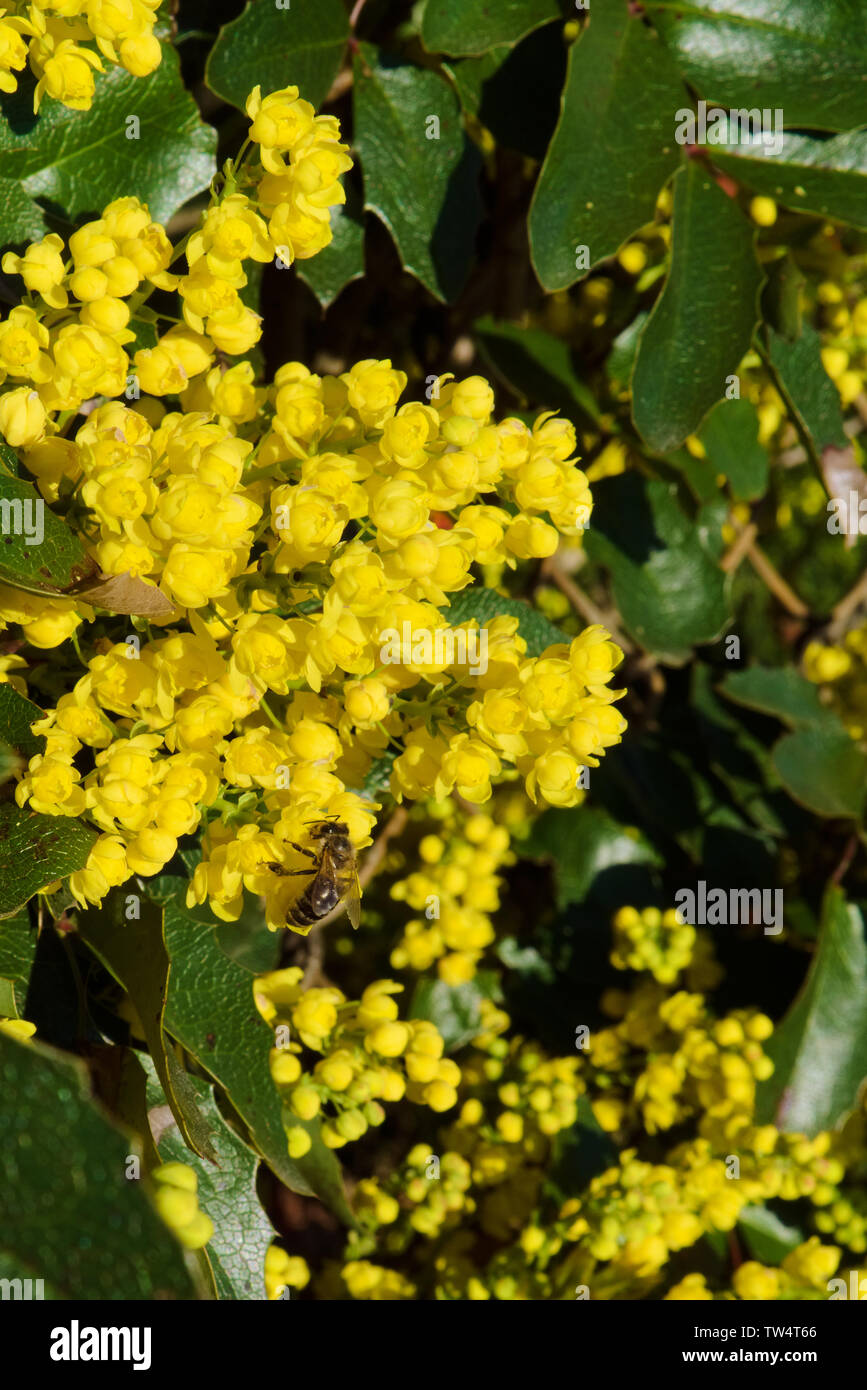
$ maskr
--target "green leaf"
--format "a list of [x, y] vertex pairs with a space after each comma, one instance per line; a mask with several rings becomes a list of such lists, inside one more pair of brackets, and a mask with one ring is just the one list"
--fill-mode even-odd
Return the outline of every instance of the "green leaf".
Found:
[[767, 264], [767, 281], [762, 294], [762, 307], [763, 315], [770, 326], [789, 342], [794, 342], [801, 336], [803, 324], [802, 296], [807, 280], [791, 253], [791, 251]]
[[805, 1240], [803, 1231], [782, 1221], [776, 1213], [764, 1206], [747, 1206], [742, 1209], [738, 1219], [738, 1229], [743, 1236], [753, 1258], [767, 1265], [778, 1265], [784, 1257]]
[[[403, 62], [368, 45], [361, 45], [355, 61], [355, 142], [363, 167], [365, 207], [375, 213], [391, 232], [404, 267], [441, 300], [452, 300], [460, 292], [470, 267], [481, 206], [477, 182], [482, 157], [464, 134], [459, 101], [445, 79], [435, 72]], [[429, 118], [439, 120], [438, 136], [427, 138], [435, 129]]]
[[0, 1252], [35, 1277], [44, 1277], [60, 1298], [84, 1300], [196, 1299], [197, 1293], [181, 1248], [155, 1211], [141, 1183], [126, 1177], [128, 1155], [139, 1152], [137, 1141], [113, 1126], [89, 1096], [90, 1082], [85, 1067], [33, 1042], [22, 1044], [0, 1035], [0, 1130], [5, 1138], [0, 1148], [0, 1189], [3, 1193], [4, 1217], [0, 1230]]
[[213, 1156], [209, 1127], [198, 1108], [189, 1076], [184, 1072], [164, 1036], [163, 1025], [165, 1006], [169, 985], [170, 964], [164, 937], [162, 909], [152, 902], [138, 900], [137, 909], [142, 916], [128, 918], [124, 910], [129, 894], [110, 895], [103, 907], [79, 913], [79, 930], [83, 938], [108, 970], [126, 991], [141, 1021], [149, 1051], [167, 1099], [187, 1147], [199, 1155]]
[[664, 453], [679, 446], [689, 434], [694, 433], [711, 407], [724, 396], [727, 376], [734, 375], [749, 345], [758, 315], [758, 299], [763, 277], [755, 255], [754, 230], [733, 200], [727, 196], [696, 160], [691, 160], [675, 177], [671, 266], [665, 286], [653, 309], [640, 342], [633, 377], [633, 417], [637, 428], [651, 449]]
[[36, 951], [36, 930], [31, 924], [29, 915], [26, 910], [11, 917], [0, 919], [0, 1017], [23, 1018], [27, 991]]
[[96, 574], [97, 565], [87, 554], [79, 539], [63, 520], [52, 512], [33, 485], [26, 480], [1, 473], [0, 482], [0, 580], [28, 592], [56, 594]]
[[867, 227], [867, 131], [857, 130], [824, 140], [804, 135], [785, 133], [779, 154], [762, 145], [730, 146], [712, 151], [713, 163], [756, 192], [771, 197], [785, 206], [799, 212], [807, 212], [860, 227]]
[[48, 230], [42, 210], [28, 195], [17, 180], [0, 177], [0, 247], [19, 245], [40, 239]]
[[560, 9], [557, 0], [506, 0], [493, 5], [487, 0], [427, 0], [422, 17], [421, 39], [428, 52], [455, 55], [481, 54], [498, 45], [513, 45], [534, 29], [560, 16]]
[[833, 817], [860, 817], [867, 792], [867, 758], [849, 736], [838, 716], [821, 704], [817, 687], [792, 668], [768, 668], [754, 667], [728, 675], [721, 685], [722, 692], [734, 702], [778, 718], [794, 730], [777, 742], [771, 753], [771, 764], [790, 796], [817, 815]]
[[550, 646], [571, 643], [571, 639], [527, 602], [505, 597], [495, 590], [476, 586], [472, 586], [451, 597], [449, 607], [441, 611], [452, 628], [475, 618], [481, 628], [486, 626], [499, 616], [509, 616], [518, 618], [518, 633], [527, 643], [527, 657], [538, 657]]
[[215, 94], [243, 110], [248, 94], [259, 84], [263, 96], [291, 85], [297, 86], [302, 97], [318, 108], [324, 101], [338, 72], [349, 33], [348, 15], [340, 0], [293, 0], [283, 8], [277, 8], [273, 0], [251, 0], [240, 16], [222, 28], [207, 61], [206, 82]]
[[847, 902], [838, 886], [830, 885], [823, 902], [821, 931], [818, 946], [802, 989], [765, 1048], [776, 1066], [773, 1075], [759, 1086], [757, 1093], [757, 1123], [772, 1121], [785, 1131], [812, 1134], [834, 1127], [856, 1103], [858, 1091], [867, 1074], [867, 948], [862, 911]]
[[[47, 200], [70, 218], [96, 215], [112, 200], [135, 191], [157, 221], [166, 222], [181, 205], [208, 185], [215, 172], [216, 131], [200, 119], [194, 100], [182, 83], [177, 55], [170, 45], [162, 44], [162, 64], [148, 77], [134, 77], [119, 66], [109, 64], [105, 73], [96, 75], [96, 93], [90, 110], [75, 112], [74, 135], [70, 125], [70, 113], [61, 103], [47, 99], [34, 117], [30, 92], [24, 89], [3, 100], [0, 140], [5, 175], [17, 179], [30, 198]], [[139, 139], [127, 139], [128, 117], [139, 118]]]
[[821, 703], [817, 686], [808, 680], [792, 667], [764, 667], [756, 666], [727, 674], [720, 687], [722, 693], [729, 699], [738, 704], [778, 718], [793, 728], [807, 727], [819, 724], [829, 725], [838, 730], [842, 727], [837, 716]]
[[649, 311], [641, 310], [618, 335], [615, 339], [605, 365], [606, 374], [610, 381], [620, 386], [626, 386], [631, 378], [639, 341], [649, 315]]
[[78, 536], [48, 508], [33, 486], [22, 478], [0, 472], [0, 581], [28, 592], [65, 597], [77, 597], [84, 602], [110, 612], [141, 615], [163, 621], [172, 615], [172, 603], [157, 587], [129, 574], [102, 575], [95, 560], [87, 554]]
[[91, 849], [97, 838], [97, 832], [78, 820], [69, 817], [38, 814], [12, 804], [0, 805], [0, 917], [9, 915], [24, 905], [31, 897], [56, 879], [63, 878], [85, 866]]
[[[197, 1104], [210, 1129], [215, 1157], [212, 1163], [190, 1154], [176, 1126], [171, 1125], [161, 1133], [158, 1145], [159, 1157], [164, 1162], [178, 1161], [192, 1167], [198, 1176], [198, 1205], [214, 1223], [214, 1235], [202, 1252], [210, 1265], [220, 1300], [265, 1300], [264, 1268], [265, 1254], [275, 1234], [258, 1198], [256, 1184], [259, 1159], [227, 1125], [216, 1105], [213, 1088], [197, 1077], [189, 1077], [190, 1085]], [[144, 1059], [148, 1078], [148, 1106], [159, 1106], [165, 1100], [148, 1059]]]
[[480, 1011], [481, 999], [492, 997], [492, 991], [496, 977], [489, 972], [480, 972], [472, 980], [452, 987], [440, 979], [423, 978], [417, 982], [408, 1017], [433, 1021], [444, 1040], [446, 1051], [451, 1052], [467, 1045], [483, 1028]]
[[35, 704], [20, 694], [6, 681], [0, 684], [0, 737], [25, 760], [43, 752], [46, 745], [45, 736], [33, 734], [31, 724], [44, 718], [44, 712]]
[[253, 989], [255, 976], [227, 956], [219, 947], [216, 930], [173, 901], [165, 905], [165, 937], [171, 963], [165, 1026], [207, 1072], [223, 1085], [233, 1106], [248, 1127], [253, 1143], [279, 1179], [301, 1195], [316, 1195], [348, 1224], [352, 1223], [335, 1154], [321, 1142], [318, 1122], [307, 1123], [314, 1145], [302, 1159], [289, 1159], [281, 1115], [281, 1103], [269, 1072], [269, 1054], [275, 1038], [255, 1007]]
[[679, 664], [693, 645], [713, 641], [720, 635], [727, 621], [726, 579], [712, 559], [698, 529], [684, 514], [678, 504], [675, 485], [656, 480], [650, 482], [631, 472], [595, 485], [593, 519], [584, 539], [589, 556], [610, 569], [615, 603], [626, 627], [645, 648]]
[[[680, 152], [674, 138], [674, 112], [687, 98], [677, 71], [656, 35], [622, 4], [603, 3], [593, 7], [588, 28], [570, 49], [560, 120], [540, 175], [529, 214], [529, 232], [533, 265], [543, 286], [549, 291], [566, 288], [587, 273], [587, 269], [615, 253], [638, 228], [652, 219], [659, 190], [679, 164]], [[588, 265], [576, 264], [580, 246], [588, 249]]]
[[600, 411], [591, 392], [575, 372], [570, 346], [545, 330], [495, 322], [491, 317], [485, 317], [474, 324], [476, 338], [483, 355], [499, 375], [519, 393], [536, 404], [550, 409], [557, 408], [578, 426], [586, 427], [599, 421]]
[[721, 400], [706, 418], [699, 437], [706, 451], [707, 459], [714, 472], [724, 474], [731, 486], [733, 497], [739, 501], [760, 499], [767, 489], [769, 474], [768, 452], [758, 437], [759, 424], [756, 408], [749, 399]]
[[819, 816], [857, 818], [862, 817], [867, 789], [867, 758], [844, 730], [823, 726], [799, 729], [783, 737], [772, 750], [771, 762], [789, 794], [798, 802]]
[[554, 1157], [549, 1171], [546, 1175], [546, 1183], [551, 1183], [560, 1203], [577, 1195], [584, 1190], [592, 1178], [617, 1164], [619, 1155], [615, 1145], [596, 1120], [591, 1104], [586, 1095], [582, 1095], [577, 1100], [578, 1122], [568, 1130], [557, 1135], [554, 1145]]
[[522, 843], [522, 853], [531, 858], [553, 859], [555, 873], [557, 906], [562, 909], [571, 903], [580, 903], [586, 898], [600, 874], [629, 865], [660, 866], [662, 862], [657, 853], [638, 829], [621, 825], [606, 812], [592, 807], [579, 807], [566, 810], [549, 810], [543, 813], [534, 824], [529, 838]]
[[553, 23], [534, 31], [515, 47], [499, 45], [481, 56], [455, 59], [442, 65], [454, 82], [464, 110], [477, 119], [493, 136], [496, 143], [542, 161], [553, 136], [560, 110], [560, 95], [566, 75], [567, 47], [563, 42], [563, 23]]
[[837, 390], [825, 370], [820, 356], [821, 338], [815, 329], [805, 324], [799, 338], [789, 341], [769, 326], [765, 325], [766, 345], [759, 343], [775, 384], [783, 399], [804, 445], [814, 462], [820, 467], [826, 450], [844, 450], [849, 442], [843, 428], [843, 418]]
[[346, 285], [365, 274], [363, 213], [358, 199], [348, 196], [346, 205], [337, 205], [331, 209], [333, 241], [315, 256], [295, 262], [298, 275], [311, 289], [322, 307], [326, 308], [335, 300]]
[[861, 0], [789, 0], [784, 6], [768, 0], [674, 0], [648, 0], [644, 9], [666, 42], [684, 76], [703, 98], [727, 107], [783, 108], [786, 125], [846, 130], [867, 123], [867, 88], [864, 83], [867, 49]]

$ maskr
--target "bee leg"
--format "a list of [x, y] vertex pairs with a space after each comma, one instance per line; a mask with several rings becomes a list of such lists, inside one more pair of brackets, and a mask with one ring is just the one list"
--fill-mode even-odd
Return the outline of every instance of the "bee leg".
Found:
[[317, 854], [309, 849], [294, 842], [288, 841], [287, 843], [293, 848], [299, 852], [314, 860], [318, 859]]
[[312, 875], [316, 873], [316, 868], [306, 868], [294, 870], [287, 870], [284, 866], [270, 861], [266, 866], [271, 869], [274, 873], [281, 876]]

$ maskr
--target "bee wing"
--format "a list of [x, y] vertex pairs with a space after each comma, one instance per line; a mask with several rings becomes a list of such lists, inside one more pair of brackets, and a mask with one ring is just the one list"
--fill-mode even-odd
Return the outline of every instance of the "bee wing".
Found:
[[346, 900], [346, 910], [354, 930], [359, 927], [361, 919], [361, 910], [360, 906], [361, 894], [357, 871], [353, 869], [351, 881]]

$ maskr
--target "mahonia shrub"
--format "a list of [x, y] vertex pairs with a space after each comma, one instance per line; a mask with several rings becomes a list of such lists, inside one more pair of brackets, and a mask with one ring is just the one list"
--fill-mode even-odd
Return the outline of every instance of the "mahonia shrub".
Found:
[[[796, 3], [770, 63], [718, 16], [605, 1], [566, 20], [521, 0], [493, 18], [486, 4], [433, 0], [405, 15], [365, 4], [221, 5], [160, 7], [155, 0], [29, 0], [0, 12], [0, 145], [9, 160], [0, 225], [0, 1145], [3, 1273], [44, 1276], [51, 1298], [193, 1300], [807, 1302], [859, 1297], [867, 1239], [865, 1096], [867, 681], [863, 536], [867, 275], [861, 78], [806, 68], [839, 40], [837, 4], [807, 22]], [[764, 153], [675, 133], [690, 92], [761, 68], [798, 73], [800, 129]]]

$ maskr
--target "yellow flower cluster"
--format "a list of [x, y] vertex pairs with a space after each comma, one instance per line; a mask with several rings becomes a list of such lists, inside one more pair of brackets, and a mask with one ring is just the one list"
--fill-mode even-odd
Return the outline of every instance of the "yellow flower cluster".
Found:
[[[73, 482], [82, 507], [94, 512], [102, 542], [131, 573], [159, 574], [164, 565], [153, 565], [178, 521], [200, 540], [184, 538], [188, 546], [202, 545], [203, 523], [225, 513], [230, 546], [250, 523], [251, 501], [240, 494], [240, 473], [253, 444], [236, 438], [234, 426], [254, 418], [263, 402], [248, 364], [240, 363], [229, 373], [209, 372], [217, 354], [241, 355], [261, 337], [260, 317], [244, 304], [240, 292], [247, 283], [244, 261], [289, 263], [320, 251], [332, 238], [329, 208], [345, 198], [338, 176], [352, 166], [335, 117], [318, 116], [292, 86], [262, 98], [256, 88], [248, 104], [252, 120], [248, 143], [258, 147], [261, 164], [248, 167], [245, 156], [227, 163], [197, 228], [176, 248], [137, 197], [120, 198], [64, 240], [55, 232], [2, 260], [3, 272], [21, 276], [28, 294], [0, 326], [0, 431], [11, 447], [27, 449], [27, 468], [40, 480], [47, 500], [55, 500], [59, 484]], [[187, 416], [169, 416], [157, 441], [143, 417], [112, 403], [74, 441], [63, 438], [62, 427], [84, 402], [100, 397], [138, 400], [142, 391], [153, 397], [193, 394], [196, 408]], [[154, 290], [178, 291], [184, 318], [157, 338], [154, 327], [161, 317], [144, 304]], [[185, 479], [168, 503], [168, 527], [156, 504], [165, 475]], [[131, 361], [126, 349], [143, 326], [153, 333], [155, 345], [138, 349]], [[184, 465], [180, 453], [213, 450], [204, 472], [192, 455]], [[185, 253], [186, 274], [169, 269]], [[211, 412], [226, 421], [207, 429]], [[229, 578], [222, 553], [215, 568]]]
[[104, 72], [103, 59], [140, 78], [156, 70], [162, 58], [161, 46], [154, 32], [160, 0], [31, 0], [20, 14], [0, 9], [0, 92], [16, 92], [19, 74], [28, 64], [37, 79], [33, 105], [36, 111], [46, 95], [73, 110], [89, 110], [95, 91], [95, 72]]
[[[642, 983], [629, 995], [611, 991], [602, 1001], [608, 1012], [622, 1019], [617, 1025], [592, 1033], [587, 1057], [590, 1069], [598, 1069], [602, 1093], [594, 1103], [594, 1113], [603, 1129], [617, 1132], [638, 1112], [649, 1134], [664, 1130], [697, 1113], [711, 1121], [752, 1114], [756, 1082], [770, 1076], [774, 1067], [760, 1045], [771, 1035], [773, 1024], [764, 1014], [741, 1010], [713, 1021], [702, 996], [681, 989], [668, 997], [660, 984]], [[636, 1054], [646, 1054], [643, 1068], [627, 1092], [620, 1079], [635, 1074]]]
[[[271, 1075], [286, 1101], [287, 1131], [290, 1157], [301, 1158], [311, 1147], [310, 1133], [296, 1121], [309, 1122], [322, 1115], [321, 1135], [324, 1143], [334, 1150], [361, 1138], [371, 1126], [382, 1124], [386, 1113], [382, 1104], [406, 1099], [440, 1113], [455, 1106], [461, 1073], [456, 1063], [443, 1056], [444, 1042], [435, 1025], [421, 1018], [402, 1022], [394, 995], [403, 991], [403, 986], [387, 979], [371, 983], [357, 1002], [348, 1001], [337, 987], [303, 988], [301, 970], [294, 967], [256, 977], [255, 1000], [264, 1020], [276, 1028], [277, 1044], [270, 1054]], [[303, 1069], [302, 1050], [321, 1054], [310, 1070]]]
[[[48, 741], [16, 788], [17, 803], [55, 815], [86, 816], [103, 832], [71, 886], [79, 903], [97, 902], [133, 874], [152, 876], [173, 858], [179, 839], [205, 825], [204, 854], [188, 894], [226, 920], [239, 916], [245, 890], [265, 896], [269, 926], [283, 927], [298, 882], [270, 873], [268, 863], [309, 866], [295, 848], [309, 822], [326, 815], [345, 820], [357, 848], [369, 843], [377, 806], [358, 794], [374, 762], [392, 760], [390, 788], [399, 799], [458, 795], [477, 805], [515, 768], [533, 801], [577, 805], [581, 770], [620, 738], [624, 726], [610, 682], [621, 653], [598, 625], [530, 659], [513, 617], [450, 628], [442, 608], [472, 580], [471, 566], [549, 556], [563, 535], [578, 537], [591, 507], [586, 479], [574, 464], [575, 430], [553, 416], [493, 423], [493, 391], [483, 378], [439, 379], [432, 404], [398, 404], [407, 378], [387, 361], [362, 361], [337, 377], [318, 377], [299, 363], [284, 364], [269, 387], [255, 385], [250, 362], [214, 367], [215, 355], [247, 352], [260, 334], [259, 320], [241, 301], [246, 261], [310, 256], [331, 238], [329, 208], [344, 197], [339, 179], [350, 163], [337, 126], [288, 89], [249, 100], [250, 138], [262, 164], [229, 161], [198, 226], [178, 248], [135, 198], [121, 198], [64, 242], [53, 234], [2, 264], [23, 278], [28, 296], [0, 326], [0, 433], [17, 449], [48, 504], [58, 504], [105, 576], [127, 576], [159, 592], [160, 614], [80, 650], [95, 614], [85, 601], [0, 588], [0, 622], [19, 625], [30, 644], [51, 649], [72, 638], [86, 671], [38, 726]], [[485, 915], [497, 905], [492, 876], [451, 908], [442, 939], [452, 952], [443, 970], [466, 978], [490, 930]], [[153, 290], [176, 291], [185, 317], [129, 360], [134, 323], [160, 320], [144, 303]], [[494, 869], [507, 849], [503, 834], [491, 826], [476, 845]], [[89, 405], [74, 437], [63, 432], [85, 401]], [[163, 395], [177, 395], [184, 410], [164, 411]], [[187, 273], [171, 270], [183, 251]], [[509, 506], [490, 505], [495, 488]]]
[[214, 1235], [214, 1225], [210, 1218], [199, 1209], [197, 1200], [198, 1176], [193, 1168], [181, 1162], [171, 1162], [160, 1165], [149, 1174], [156, 1185], [155, 1202], [159, 1214], [186, 1248], [192, 1250], [202, 1249]]
[[[718, 1297], [746, 1301], [824, 1300], [828, 1298], [828, 1284], [837, 1269], [841, 1252], [834, 1247], [822, 1246], [814, 1236], [786, 1254], [779, 1267], [767, 1267], [756, 1261], [744, 1261], [733, 1274], [731, 1292], [724, 1292]], [[716, 1296], [708, 1287], [706, 1277], [699, 1273], [692, 1273], [671, 1288], [664, 1298], [671, 1301], [713, 1301]]]
[[[111, 401], [91, 413], [75, 442], [56, 439], [25, 451], [25, 460], [48, 492], [44, 472], [81, 465], [82, 501], [100, 529], [93, 548], [106, 573], [131, 572], [158, 584], [191, 628], [140, 643], [135, 634], [113, 645], [101, 639], [84, 675], [39, 726], [49, 741], [17, 788], [18, 801], [55, 815], [89, 815], [105, 831], [85, 871], [71, 882], [80, 901], [96, 901], [132, 873], [156, 874], [174, 854], [178, 837], [197, 829], [205, 808], [217, 806], [224, 822], [212, 821], [190, 894], [226, 919], [240, 914], [244, 888], [267, 895], [269, 925], [283, 926], [293, 886], [267, 871], [269, 861], [304, 866], [290, 846], [305, 837], [304, 824], [326, 813], [346, 820], [356, 845], [368, 843], [376, 808], [352, 792], [390, 743], [404, 748], [392, 765], [391, 788], [398, 797], [447, 796], [452, 789], [475, 804], [486, 801], [506, 761], [514, 761], [531, 797], [566, 806], [580, 800], [579, 770], [619, 738], [625, 723], [610, 702], [620, 694], [607, 688], [620, 652], [598, 626], [532, 661], [511, 617], [496, 619], [487, 630], [493, 651], [487, 674], [476, 679], [460, 661], [426, 664], [412, 656], [378, 668], [385, 625], [407, 621], [435, 630], [447, 627], [440, 610], [414, 596], [406, 558], [431, 548], [439, 581], [461, 587], [474, 554], [470, 519], [448, 532], [427, 525], [430, 498], [407, 514], [403, 489], [423, 495], [423, 484], [395, 478], [394, 487], [378, 472], [357, 483], [359, 454], [313, 454], [301, 464], [300, 479], [271, 490], [272, 530], [257, 559], [251, 549], [263, 524], [269, 483], [245, 480], [244, 461], [251, 447], [224, 422], [201, 414], [166, 416], [155, 432], [137, 411]], [[80, 602], [0, 591], [0, 617], [21, 624], [28, 639], [46, 647], [60, 644], [92, 611]], [[347, 524], [364, 515], [375, 520], [375, 544], [340, 538]], [[364, 409], [351, 421], [351, 380], [337, 393], [343, 428], [358, 429]], [[93, 770], [82, 780], [74, 759], [83, 745], [95, 750]], [[504, 853], [503, 836], [490, 827], [488, 854]], [[438, 575], [436, 566], [457, 556], [459, 571]], [[474, 939], [457, 933], [453, 944], [475, 953]], [[278, 719], [267, 704], [273, 693], [281, 701]], [[412, 693], [421, 680], [434, 695]], [[379, 376], [397, 376], [383, 363]]]
[[501, 881], [497, 871], [513, 861], [508, 830], [485, 813], [469, 814], [451, 800], [431, 804], [427, 812], [434, 820], [437, 832], [424, 835], [417, 848], [423, 867], [393, 884], [390, 892], [393, 900], [406, 903], [422, 916], [414, 917], [406, 924], [402, 938], [389, 956], [393, 968], [425, 971], [436, 961], [439, 978], [453, 986], [472, 979], [484, 950], [495, 938], [492, 916], [499, 908]]
[[803, 669], [807, 678], [821, 687], [822, 698], [841, 718], [852, 738], [861, 742], [867, 735], [867, 626], [862, 625], [849, 630], [838, 644], [825, 645], [816, 641], [809, 642], [804, 652]]
[[279, 1245], [272, 1243], [266, 1251], [264, 1272], [266, 1295], [269, 1300], [277, 1300], [291, 1296], [292, 1289], [302, 1290], [310, 1282], [310, 1272], [305, 1260], [298, 1256], [291, 1256]]
[[346, 1263], [342, 1271], [342, 1276], [351, 1298], [366, 1301], [403, 1301], [415, 1299], [417, 1291], [415, 1285], [395, 1270], [364, 1260], [354, 1260]]
[[653, 906], [639, 911], [633, 907], [623, 907], [613, 917], [614, 945], [610, 961], [616, 968], [651, 972], [656, 980], [663, 984], [673, 983], [677, 977], [692, 961], [696, 940], [696, 932], [694, 927], [681, 921], [679, 914], [673, 908], [663, 912]]

